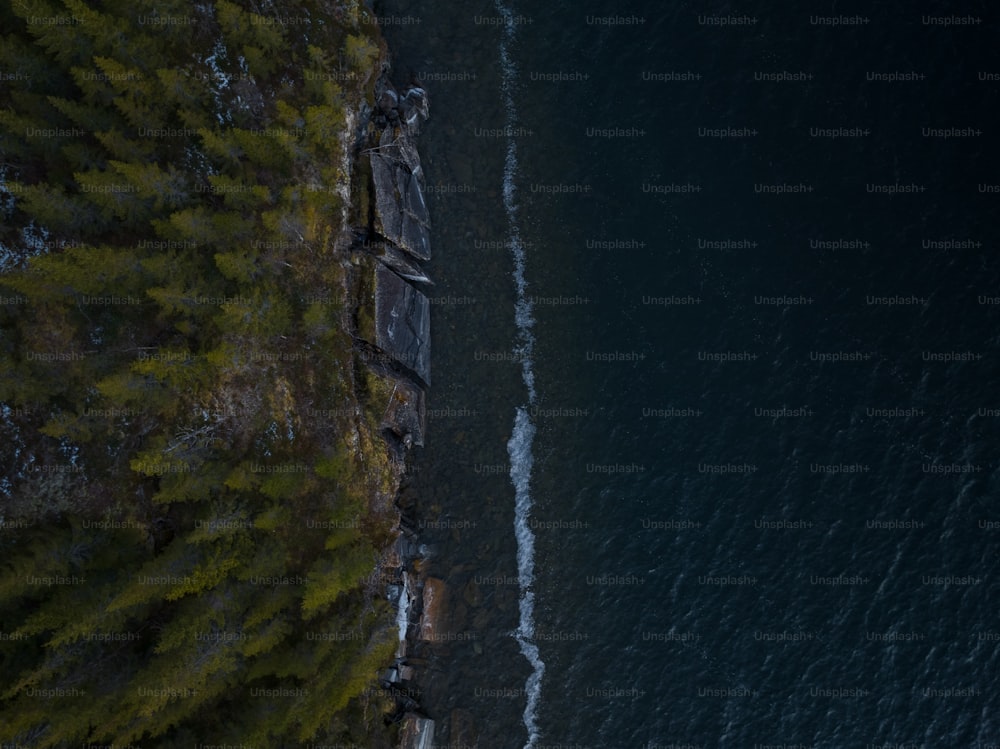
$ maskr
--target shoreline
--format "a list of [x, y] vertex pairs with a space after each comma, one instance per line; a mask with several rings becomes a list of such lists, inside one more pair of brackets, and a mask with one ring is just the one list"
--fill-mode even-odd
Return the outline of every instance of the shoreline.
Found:
[[[422, 635], [434, 630], [434, 613], [443, 597], [442, 582], [420, 573], [422, 556], [414, 507], [403, 495], [409, 471], [412, 446], [422, 446], [426, 425], [425, 395], [430, 383], [430, 325], [428, 292], [432, 283], [419, 265], [430, 258], [429, 218], [423, 196], [426, 188], [415, 142], [422, 121], [430, 115], [426, 91], [414, 85], [399, 91], [391, 81], [388, 46], [381, 32], [374, 81], [365, 87], [365, 102], [360, 108], [355, 126], [349, 173], [350, 195], [343, 248], [350, 267], [347, 281], [344, 325], [354, 339], [353, 361], [356, 399], [381, 437], [379, 448], [388, 459], [380, 491], [370, 498], [369, 512], [376, 517], [395, 513], [394, 539], [387, 545], [371, 574], [378, 592], [395, 606], [395, 621], [384, 626], [400, 631], [395, 658], [380, 671], [376, 687], [396, 705], [392, 715], [384, 716], [399, 727], [394, 746], [404, 749], [432, 746], [435, 722], [423, 712], [416, 675], [423, 663], [412, 656]], [[393, 323], [400, 314], [407, 320], [402, 332]]]
[[[499, 575], [521, 582], [523, 553], [513, 547], [516, 524], [510, 450], [517, 404], [526, 405], [521, 357], [492, 357], [491, 352], [518, 350], [518, 333], [510, 318], [526, 306], [517, 304], [518, 285], [510, 267], [516, 245], [509, 236], [511, 220], [502, 203], [508, 143], [498, 138], [482, 139], [460, 125], [465, 98], [456, 87], [434, 85], [435, 111], [448, 116], [421, 137], [421, 154], [428, 169], [426, 198], [436, 213], [448, 216], [435, 230], [435, 257], [429, 264], [436, 285], [430, 294], [435, 316], [435, 387], [426, 412], [435, 434], [414, 461], [402, 483], [398, 503], [404, 516], [405, 544], [417, 558], [406, 569], [409, 594], [407, 648], [397, 670], [387, 669], [384, 682], [396, 695], [415, 699], [413, 714], [433, 719], [433, 736], [425, 729], [424, 745], [479, 746], [479, 738], [490, 745], [523, 746], [523, 699], [496, 699], [494, 691], [512, 678], [524, 686], [533, 669], [514, 634], [524, 621], [520, 584], [480, 584], [476, 577]], [[436, 53], [438, 43], [386, 27], [384, 31], [400, 79], [426, 80], [421, 62], [428, 44]], [[488, 89], [475, 99], [492, 103], [501, 92], [499, 79], [483, 80]], [[466, 61], [493, 59], [499, 39], [491, 40]], [[416, 723], [399, 737], [405, 749], [421, 745]], [[469, 248], [503, 250], [487, 255], [469, 252]], [[464, 304], [466, 297], [487, 302]], [[483, 403], [483, 393], [489, 393], [490, 407]]]

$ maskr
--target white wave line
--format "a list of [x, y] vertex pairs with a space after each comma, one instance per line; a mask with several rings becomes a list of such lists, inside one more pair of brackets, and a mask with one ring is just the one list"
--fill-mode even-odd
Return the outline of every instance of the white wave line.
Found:
[[532, 501], [529, 486], [533, 459], [531, 450], [535, 429], [525, 407], [518, 407], [513, 433], [508, 445], [511, 462], [511, 479], [515, 488], [515, 534], [517, 541], [518, 576], [520, 588], [519, 611], [519, 626], [515, 635], [522, 653], [532, 666], [532, 672], [526, 680], [525, 690], [527, 697], [524, 713], [524, 723], [529, 735], [524, 749], [532, 749], [540, 736], [537, 723], [537, 715], [542, 679], [545, 667], [534, 639], [534, 535], [529, 524]]
[[[517, 408], [513, 432], [508, 444], [511, 466], [511, 479], [515, 489], [515, 531], [520, 592], [519, 609], [519, 627], [515, 634], [521, 651], [533, 669], [526, 681], [525, 689], [527, 697], [523, 718], [529, 736], [524, 749], [533, 749], [540, 737], [537, 721], [542, 679], [545, 667], [534, 639], [534, 535], [529, 523], [532, 507], [530, 483], [533, 460], [532, 447], [535, 430], [526, 407]], [[532, 360], [534, 340], [531, 330], [534, 324], [533, 306], [527, 295], [528, 286], [525, 276], [525, 254], [517, 223], [516, 182], [518, 167], [516, 145], [513, 137], [509, 135], [506, 145], [503, 190], [503, 201], [508, 220], [509, 241], [513, 262], [513, 277], [517, 293], [515, 316], [518, 334], [515, 350], [522, 365], [522, 377], [528, 392], [528, 402], [532, 406], [536, 400], [535, 380]], [[513, 94], [518, 72], [510, 57], [509, 46], [513, 41], [515, 26], [512, 11], [500, 0], [496, 0], [496, 8], [504, 20], [503, 34], [499, 50], [503, 74], [502, 82], [507, 128], [514, 133], [517, 117]]]

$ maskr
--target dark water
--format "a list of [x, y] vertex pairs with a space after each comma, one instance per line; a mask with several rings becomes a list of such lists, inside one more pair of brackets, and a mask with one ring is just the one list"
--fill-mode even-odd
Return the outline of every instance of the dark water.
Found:
[[[426, 708], [439, 722], [438, 744], [448, 745], [455, 709], [468, 711], [485, 747], [977, 747], [1000, 746], [997, 609], [1000, 521], [996, 449], [1000, 435], [1000, 266], [996, 238], [1000, 186], [994, 113], [1000, 97], [995, 10], [981, 2], [956, 11], [936, 3], [883, 9], [702, 6], [684, 3], [467, 4], [395, 0], [380, 7], [399, 77], [420, 76], [432, 95], [432, 116], [421, 144], [435, 225], [434, 379], [428, 446], [419, 454], [413, 489], [425, 518], [431, 568], [452, 590], [453, 640], [428, 647]], [[517, 249], [524, 252], [528, 329], [515, 319]], [[508, 472], [531, 455], [530, 480], [517, 492]], [[534, 427], [533, 440], [514, 426], [520, 408]], [[527, 341], [535, 396], [523, 381]], [[525, 552], [533, 543], [533, 576], [525, 576]], [[981, 22], [943, 27], [953, 15]], [[869, 21], [830, 27], [829, 17]], [[912, 80], [879, 80], [887, 73], [911, 74]], [[535, 595], [529, 623], [521, 599]]]

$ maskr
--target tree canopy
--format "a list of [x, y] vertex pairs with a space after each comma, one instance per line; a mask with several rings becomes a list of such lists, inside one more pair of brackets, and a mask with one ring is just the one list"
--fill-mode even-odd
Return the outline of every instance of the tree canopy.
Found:
[[344, 232], [342, 190], [353, 137], [346, 125], [370, 90], [380, 46], [373, 28], [359, 26], [359, 2], [290, 1], [276, 18], [250, 0], [137, 4], [120, 0], [21, 0], [0, 4], [0, 432], [0, 741], [41, 748], [93, 743], [173, 747], [188, 741], [293, 746], [320, 739], [371, 745], [385, 702], [371, 686], [397, 644], [384, 625], [389, 612], [367, 582], [390, 533], [386, 520], [366, 512], [384, 461], [357, 401], [347, 314], [340, 304], [315, 300], [343, 299], [345, 266], [333, 243]]

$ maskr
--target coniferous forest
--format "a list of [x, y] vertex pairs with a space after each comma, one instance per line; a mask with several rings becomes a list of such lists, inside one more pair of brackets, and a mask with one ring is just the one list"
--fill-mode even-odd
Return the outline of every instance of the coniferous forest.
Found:
[[386, 481], [388, 461], [356, 385], [345, 295], [347, 263], [339, 246], [350, 219], [349, 168], [360, 103], [370, 94], [381, 56], [378, 32], [357, 1], [292, 0], [281, 5], [252, 1], [3, 0], [0, 4], [0, 533], [0, 741], [27, 747], [65, 747], [91, 743], [161, 747], [227, 743], [287, 748], [320, 741], [376, 746], [389, 702], [374, 688], [377, 669], [391, 660], [397, 635], [384, 624], [392, 615], [373, 578], [395, 519], [369, 505]]

